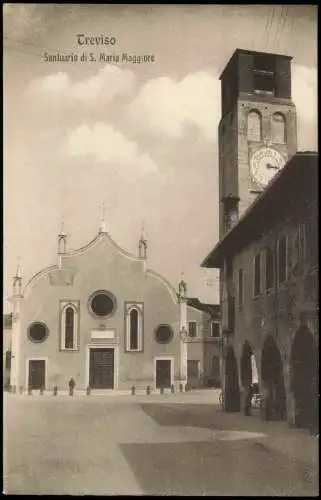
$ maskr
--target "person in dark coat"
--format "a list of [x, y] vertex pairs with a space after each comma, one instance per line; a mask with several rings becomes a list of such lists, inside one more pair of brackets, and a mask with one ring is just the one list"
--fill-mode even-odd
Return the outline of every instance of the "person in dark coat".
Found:
[[72, 376], [69, 381], [69, 395], [73, 395], [75, 385], [76, 385], [74, 380]]

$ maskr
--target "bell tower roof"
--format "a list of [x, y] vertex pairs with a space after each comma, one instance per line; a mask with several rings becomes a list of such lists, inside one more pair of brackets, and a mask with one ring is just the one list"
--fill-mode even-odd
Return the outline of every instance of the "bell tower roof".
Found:
[[290, 61], [294, 58], [292, 56], [281, 54], [275, 54], [266, 52], [254, 51], [243, 49], [237, 48], [229, 59], [222, 72], [219, 78], [221, 81], [223, 77], [224, 79], [224, 75], [231, 67], [232, 66], [237, 64], [239, 59], [244, 55], [250, 55], [259, 58], [266, 56], [272, 56], [275, 58], [281, 58]]
[[287, 55], [277, 54], [239, 49], [236, 49], [226, 65], [220, 76], [222, 97], [222, 116], [225, 116], [234, 106], [239, 98], [247, 100], [251, 99], [272, 102], [291, 102], [291, 63], [292, 57]]

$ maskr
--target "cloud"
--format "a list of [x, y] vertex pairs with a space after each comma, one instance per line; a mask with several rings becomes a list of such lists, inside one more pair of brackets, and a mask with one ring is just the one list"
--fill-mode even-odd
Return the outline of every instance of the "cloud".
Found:
[[75, 156], [92, 156], [99, 162], [112, 164], [112, 168], [122, 166], [139, 175], [157, 171], [157, 166], [149, 155], [139, 150], [137, 143], [126, 137], [112, 126], [101, 123], [96, 123], [93, 127], [83, 124], [78, 127], [70, 133], [64, 146], [65, 153], [70, 157]]
[[164, 137], [178, 138], [183, 135], [185, 127], [189, 125], [196, 126], [202, 135], [209, 140], [216, 139], [217, 129], [220, 116], [220, 81], [205, 70], [187, 75], [181, 80], [176, 82], [167, 77], [162, 77], [148, 81], [142, 88], [130, 107], [130, 115], [142, 128], [161, 133]]
[[50, 100], [56, 97], [65, 104], [67, 102], [83, 102], [90, 105], [93, 101], [108, 102], [112, 101], [115, 97], [128, 94], [134, 89], [135, 83], [135, 76], [132, 71], [112, 65], [107, 65], [99, 70], [97, 74], [81, 81], [73, 81], [68, 74], [64, 72], [60, 72], [32, 80], [27, 87], [25, 94], [28, 95], [47, 98]]
[[297, 109], [297, 115], [298, 121], [297, 125], [298, 131], [298, 148], [302, 150], [317, 149], [317, 113], [318, 109], [317, 84], [317, 70], [315, 69], [293, 64], [292, 71], [292, 97]]

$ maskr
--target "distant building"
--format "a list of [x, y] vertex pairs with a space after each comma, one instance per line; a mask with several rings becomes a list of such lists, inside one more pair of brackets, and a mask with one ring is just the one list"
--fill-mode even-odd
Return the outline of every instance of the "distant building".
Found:
[[[148, 385], [152, 389], [169, 388], [173, 385], [176, 390], [186, 386], [188, 377], [188, 359], [199, 362], [194, 372], [198, 379], [209, 377], [204, 361], [204, 348], [203, 313], [188, 305], [187, 285], [183, 279], [178, 283], [178, 293], [167, 280], [147, 267], [147, 242], [143, 234], [139, 241], [138, 255], [129, 254], [115, 243], [105, 229], [103, 220], [99, 232], [89, 244], [77, 250], [67, 250], [67, 234], [62, 230], [58, 237], [58, 265], [41, 270], [23, 288], [21, 270], [18, 266], [13, 285], [13, 314], [11, 384], [13, 390], [39, 389], [52, 390], [53, 386], [66, 391], [71, 377], [75, 380], [77, 390], [129, 389], [134, 386], [138, 389], [145, 389]], [[196, 329], [201, 335], [190, 348], [191, 320], [196, 321]], [[200, 355], [196, 352], [199, 347]]]
[[188, 338], [187, 336], [188, 348], [187, 373], [188, 383], [193, 387], [220, 387], [220, 309], [219, 305], [209, 304], [201, 302], [196, 298], [188, 298], [187, 302], [188, 310]]
[[315, 427], [317, 419], [318, 362], [318, 155], [314, 152], [296, 153], [296, 113], [291, 97], [291, 78], [290, 57], [242, 50], [237, 49], [222, 74], [222, 117], [219, 128], [220, 156], [220, 240], [201, 265], [205, 267], [220, 269], [220, 294], [223, 353], [222, 360], [222, 376], [225, 410], [250, 412], [250, 400], [254, 371], [259, 384], [262, 417], [266, 419], [286, 419], [292, 424], [303, 427]]

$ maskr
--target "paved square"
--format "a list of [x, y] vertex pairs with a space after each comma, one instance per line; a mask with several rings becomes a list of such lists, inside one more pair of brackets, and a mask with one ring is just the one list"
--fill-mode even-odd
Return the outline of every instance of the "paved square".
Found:
[[301, 431], [288, 429], [286, 424], [260, 422], [257, 417], [247, 417], [222, 413], [215, 404], [210, 404], [210, 392], [203, 395], [125, 396], [77, 396], [73, 398], [66, 396], [21, 396], [5, 395], [4, 404], [4, 480], [5, 492], [9, 494], [77, 494], [108, 495], [112, 494], [251, 495], [318, 495], [317, 439]]

